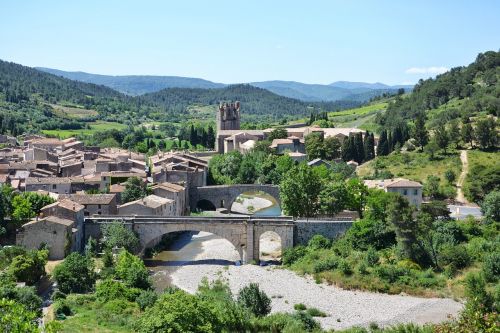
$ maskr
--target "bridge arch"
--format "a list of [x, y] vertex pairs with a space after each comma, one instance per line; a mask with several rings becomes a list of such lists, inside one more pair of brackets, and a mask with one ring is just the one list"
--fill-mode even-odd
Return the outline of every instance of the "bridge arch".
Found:
[[281, 208], [281, 203], [279, 191], [279, 187], [275, 185], [242, 184], [236, 184], [234, 185], [221, 185], [197, 187], [190, 190], [190, 203], [192, 208], [197, 207], [198, 202], [202, 200], [207, 200], [213, 203], [216, 208], [223, 208], [230, 210], [233, 203], [238, 196], [246, 192], [256, 192], [261, 191], [275, 198]]

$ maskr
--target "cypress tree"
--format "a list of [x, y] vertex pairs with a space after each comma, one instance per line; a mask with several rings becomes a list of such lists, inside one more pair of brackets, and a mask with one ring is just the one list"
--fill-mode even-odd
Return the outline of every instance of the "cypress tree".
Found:
[[354, 148], [356, 153], [355, 160], [357, 163], [361, 164], [365, 159], [364, 149], [362, 133], [356, 133], [353, 139], [354, 143]]
[[367, 161], [371, 160], [375, 157], [374, 144], [374, 137], [373, 133], [366, 132], [365, 138], [364, 141], [364, 149], [365, 161]]
[[422, 151], [423, 151], [423, 147], [427, 144], [429, 139], [427, 129], [426, 131], [425, 124], [425, 116], [423, 112], [420, 112], [417, 116], [415, 120], [415, 130], [413, 134], [413, 136], [421, 150]]
[[387, 131], [385, 130], [383, 130], [379, 139], [379, 142], [377, 148], [377, 155], [380, 156], [385, 156], [389, 154], [389, 145], [387, 135]]
[[193, 124], [192, 124], [190, 128], [190, 136], [189, 142], [190, 140], [191, 145], [196, 146], [198, 140], [197, 139], [197, 134]]
[[207, 148], [211, 148], [213, 149], [215, 145], [215, 139], [216, 141], [214, 130], [215, 129], [211, 126], [208, 127], [207, 140]]

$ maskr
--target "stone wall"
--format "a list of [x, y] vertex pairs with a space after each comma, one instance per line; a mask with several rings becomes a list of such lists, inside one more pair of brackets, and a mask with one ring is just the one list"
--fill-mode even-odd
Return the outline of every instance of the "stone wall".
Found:
[[294, 240], [294, 245], [306, 245], [309, 240], [316, 234], [320, 234], [330, 239], [334, 239], [345, 233], [352, 225], [354, 221], [319, 221], [312, 220], [308, 221], [295, 221]]

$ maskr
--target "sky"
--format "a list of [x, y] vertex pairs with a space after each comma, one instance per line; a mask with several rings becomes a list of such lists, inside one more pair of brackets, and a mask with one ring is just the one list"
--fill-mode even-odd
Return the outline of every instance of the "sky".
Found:
[[27, 65], [111, 75], [170, 75], [204, 78], [215, 82], [232, 83], [272, 80], [283, 80], [325, 84], [340, 80], [370, 82], [382, 82], [388, 84], [409, 84], [445, 71], [450, 68], [472, 63], [479, 52], [500, 49], [500, 1], [436, 0], [323, 1], [266, 0], [240, 1], [198, 0], [158, 1], [100, 0], [70, 1], [0, 0], [0, 59]]

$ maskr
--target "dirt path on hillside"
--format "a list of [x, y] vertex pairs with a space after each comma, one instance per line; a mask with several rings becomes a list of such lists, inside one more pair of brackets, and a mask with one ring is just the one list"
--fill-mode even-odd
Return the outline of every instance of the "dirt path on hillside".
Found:
[[465, 197], [462, 188], [466, 177], [468, 172], [468, 158], [467, 151], [465, 150], [461, 150], [460, 153], [460, 159], [462, 163], [462, 170], [457, 182], [457, 190], [456, 201], [465, 204], [470, 204], [468, 200]]

